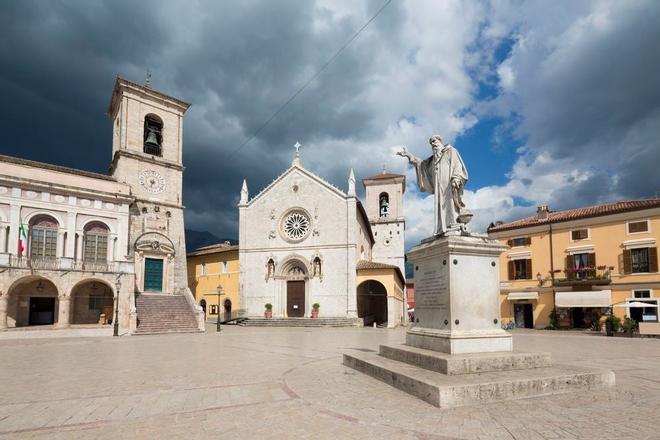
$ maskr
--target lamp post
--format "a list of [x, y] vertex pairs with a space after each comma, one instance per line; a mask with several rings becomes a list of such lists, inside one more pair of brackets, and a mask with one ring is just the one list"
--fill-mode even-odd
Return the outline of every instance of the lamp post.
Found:
[[223, 287], [220, 285], [218, 285], [217, 290], [216, 288], [218, 298], [217, 307], [217, 326], [216, 330], [217, 332], [221, 332], [220, 311], [221, 300], [221, 296], [224, 294], [223, 291]]
[[119, 336], [119, 324], [118, 320], [119, 312], [118, 314], [119, 298], [119, 294], [121, 286], [120, 276], [118, 275], [116, 279], [115, 287], [116, 287], [115, 303], [114, 312], [114, 317], [113, 328], [114, 326], [113, 335], [115, 336]]

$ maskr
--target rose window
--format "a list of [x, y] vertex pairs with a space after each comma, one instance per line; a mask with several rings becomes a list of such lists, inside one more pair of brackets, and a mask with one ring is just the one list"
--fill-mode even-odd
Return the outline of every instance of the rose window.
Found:
[[294, 211], [286, 216], [283, 223], [283, 230], [287, 237], [292, 240], [300, 240], [304, 238], [309, 231], [310, 226], [310, 222], [305, 213], [298, 211]]

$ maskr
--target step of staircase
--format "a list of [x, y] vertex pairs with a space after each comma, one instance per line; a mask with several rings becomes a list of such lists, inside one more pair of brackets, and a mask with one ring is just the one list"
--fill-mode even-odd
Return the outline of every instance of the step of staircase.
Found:
[[242, 323], [242, 325], [254, 327], [356, 327], [360, 325], [360, 320], [356, 318], [318, 318], [314, 319], [310, 318], [275, 318], [271, 319], [261, 318], [250, 318]]
[[181, 295], [161, 294], [141, 294], [136, 297], [136, 306], [138, 323], [135, 335], [161, 334], [180, 333], [193, 333], [200, 332], [197, 325], [197, 320], [193, 311], [185, 297]]

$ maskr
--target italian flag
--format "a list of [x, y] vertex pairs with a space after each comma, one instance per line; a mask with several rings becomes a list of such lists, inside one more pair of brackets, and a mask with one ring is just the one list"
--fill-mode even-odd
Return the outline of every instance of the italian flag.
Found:
[[23, 256], [26, 250], [27, 242], [27, 235], [25, 226], [21, 222], [19, 229], [19, 238], [18, 253], [19, 257]]

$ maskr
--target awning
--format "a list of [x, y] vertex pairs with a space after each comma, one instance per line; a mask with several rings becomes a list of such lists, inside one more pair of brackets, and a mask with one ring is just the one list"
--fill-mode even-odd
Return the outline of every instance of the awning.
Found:
[[530, 291], [526, 292], [510, 292], [507, 297], [508, 301], [521, 300], [538, 300], [539, 295], [537, 291]]
[[611, 290], [602, 290], [598, 291], [576, 291], [556, 292], [555, 297], [555, 303], [556, 307], [608, 307], [612, 304], [611, 299]]
[[659, 308], [660, 306], [654, 303], [650, 303], [639, 301], [629, 301], [629, 302], [618, 304], [613, 306], [613, 307], [624, 308]]

